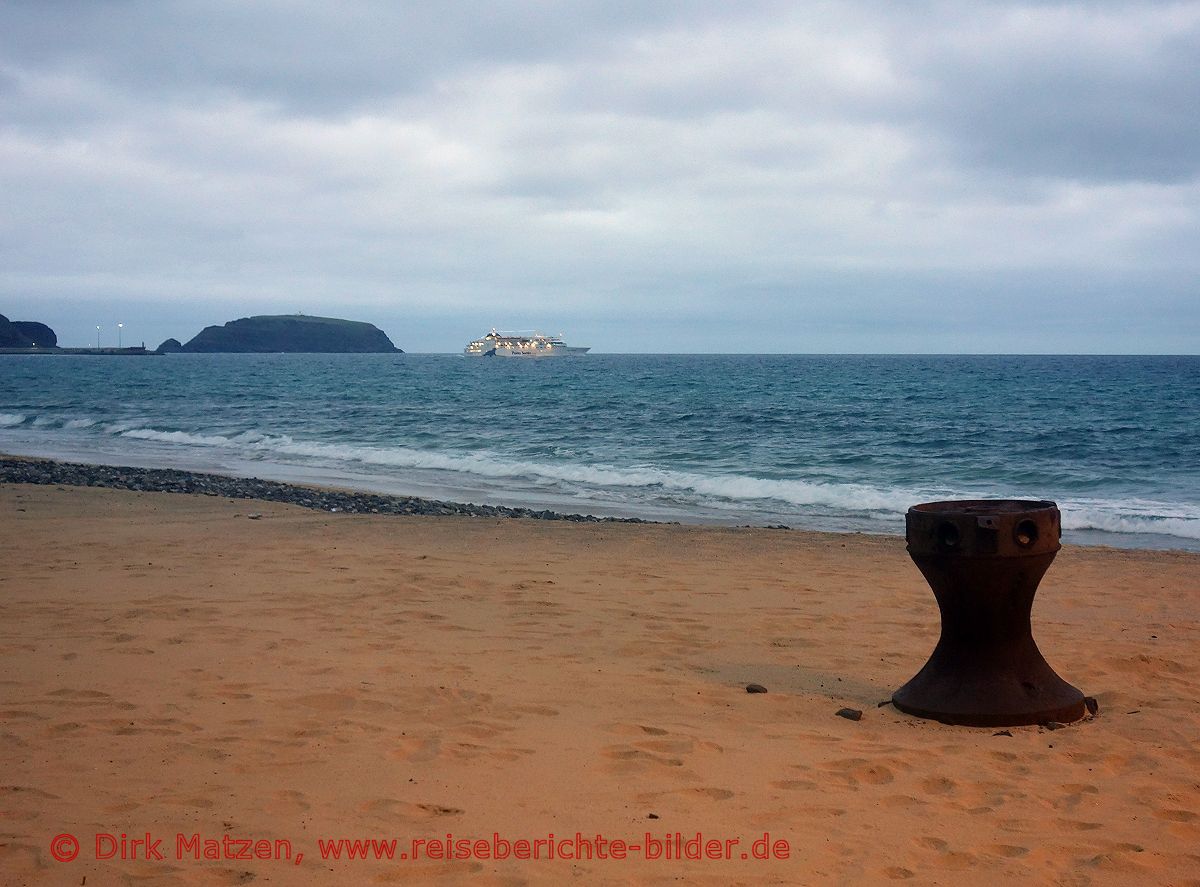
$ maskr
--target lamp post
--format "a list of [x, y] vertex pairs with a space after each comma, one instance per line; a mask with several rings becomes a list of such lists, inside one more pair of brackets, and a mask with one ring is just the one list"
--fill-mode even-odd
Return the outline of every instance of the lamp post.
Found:
[[121, 347], [121, 339], [123, 327], [123, 323], [117, 323], [118, 331], [118, 349], [122, 348]]
[[100, 325], [96, 325], [96, 345], [97, 351], [100, 347], [100, 329], [101, 329]]

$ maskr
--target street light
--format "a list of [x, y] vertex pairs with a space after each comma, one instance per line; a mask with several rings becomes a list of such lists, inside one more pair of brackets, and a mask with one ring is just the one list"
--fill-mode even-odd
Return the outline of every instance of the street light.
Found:
[[117, 323], [118, 331], [118, 348], [121, 349], [121, 338], [123, 326], [123, 323]]

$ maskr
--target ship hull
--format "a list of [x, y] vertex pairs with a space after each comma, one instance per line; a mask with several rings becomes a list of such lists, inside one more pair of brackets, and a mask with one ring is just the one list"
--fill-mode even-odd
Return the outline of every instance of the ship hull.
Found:
[[591, 347], [566, 346], [540, 349], [535, 352], [517, 349], [498, 347], [484, 351], [480, 350], [473, 351], [468, 348], [463, 351], [466, 356], [477, 357], [508, 357], [528, 359], [540, 359], [583, 355], [589, 351]]

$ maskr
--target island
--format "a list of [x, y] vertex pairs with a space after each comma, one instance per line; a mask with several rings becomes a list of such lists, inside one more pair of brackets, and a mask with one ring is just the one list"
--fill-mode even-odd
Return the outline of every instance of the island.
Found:
[[57, 345], [57, 335], [48, 325], [34, 321], [12, 321], [0, 314], [0, 348], [13, 349], [54, 349]]
[[[177, 349], [184, 353], [401, 353], [382, 330], [370, 323], [297, 314], [254, 316], [206, 327], [196, 336]], [[176, 350], [168, 339], [159, 350], [164, 353]]]

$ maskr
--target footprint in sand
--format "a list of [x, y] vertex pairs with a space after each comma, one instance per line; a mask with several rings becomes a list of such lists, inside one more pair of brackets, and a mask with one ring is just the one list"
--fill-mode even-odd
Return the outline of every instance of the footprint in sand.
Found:
[[684, 739], [675, 740], [665, 739], [658, 739], [654, 740], [645, 740], [633, 744], [636, 748], [654, 753], [677, 755], [684, 755], [692, 753], [695, 748], [695, 744], [692, 740]]
[[443, 818], [460, 816], [466, 813], [464, 809], [433, 803], [416, 803], [384, 798], [364, 803], [360, 809], [366, 814], [380, 817], [386, 820], [402, 820], [415, 823], [424, 823]]
[[263, 809], [266, 813], [287, 818], [292, 818], [300, 814], [308, 812], [311, 808], [304, 793], [294, 790], [278, 790], [272, 794]]
[[684, 762], [681, 758], [656, 754], [640, 749], [625, 745], [609, 746], [600, 753], [610, 762], [607, 766], [610, 771], [625, 774], [643, 772], [650, 769], [683, 767]]
[[11, 710], [0, 710], [0, 721], [29, 720], [47, 720], [47, 717], [32, 711], [9, 709]]
[[699, 787], [660, 792], [645, 793], [638, 796], [639, 803], [652, 803], [661, 799], [673, 796], [680, 796], [686, 798], [693, 798], [710, 801], [725, 801], [734, 797], [736, 793], [727, 789], [712, 787]]
[[1179, 809], [1159, 809], [1154, 811], [1154, 814], [1157, 818], [1173, 822], [1191, 822], [1197, 820], [1197, 814], [1191, 811]]
[[405, 761], [414, 762], [425, 762], [433, 760], [441, 754], [441, 740], [435, 737], [400, 737], [395, 743], [390, 753], [392, 757]]
[[0, 798], [5, 798], [20, 807], [22, 800], [59, 800], [59, 796], [47, 793], [31, 786], [11, 785], [0, 785]]
[[508, 746], [498, 747], [487, 746], [473, 743], [460, 742], [455, 744], [448, 749], [448, 755], [453, 759], [461, 761], [469, 761], [481, 759], [499, 760], [509, 762], [513, 762], [537, 753], [535, 749], [512, 747]]
[[1098, 795], [1098, 789], [1095, 785], [1079, 784], [1065, 784], [1060, 786], [1061, 795], [1051, 803], [1055, 810], [1072, 811], [1081, 803], [1085, 795]]
[[48, 696], [69, 700], [69, 704], [101, 704], [112, 698], [109, 694], [95, 690], [79, 690], [71, 688], [62, 688], [49, 692]]
[[77, 722], [71, 721], [53, 725], [47, 728], [47, 732], [53, 735], [57, 735], [73, 733], [86, 728], [84, 724]]
[[628, 723], [614, 723], [607, 726], [608, 731], [615, 734], [625, 736], [641, 736], [645, 735], [654, 736], [665, 736], [669, 734], [668, 730], [661, 727]]
[[893, 782], [895, 777], [891, 769], [882, 764], [873, 762], [863, 758], [852, 758], [832, 761], [821, 764], [822, 768], [840, 777], [852, 786], [862, 783], [873, 785], [883, 785]]
[[[344, 711], [355, 707], [355, 699], [347, 693], [335, 693], [331, 692], [306, 695], [294, 699], [295, 703], [303, 706], [321, 711]], [[249, 699], [249, 694], [244, 695]]]
[[[204, 870], [205, 876], [204, 884], [210, 884], [214, 887], [235, 887], [239, 885], [249, 884], [258, 878], [258, 874], [254, 871], [225, 868], [209, 868]], [[177, 870], [171, 868], [164, 874], [169, 874]]]
[[984, 848], [987, 853], [1007, 858], [1015, 858], [1023, 856], [1029, 853], [1029, 848], [1015, 845], [995, 844]]
[[944, 777], [929, 777], [921, 782], [921, 787], [927, 794], [938, 795], [947, 795], [955, 791], [957, 784], [954, 780]]

